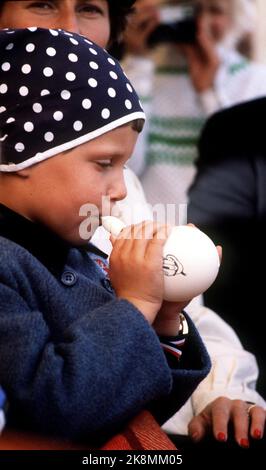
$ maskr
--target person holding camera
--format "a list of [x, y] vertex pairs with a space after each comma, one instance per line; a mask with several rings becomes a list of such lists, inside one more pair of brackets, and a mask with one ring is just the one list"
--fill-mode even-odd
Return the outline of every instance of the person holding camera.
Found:
[[[196, 0], [191, 2], [173, 1], [167, 3], [157, 0], [138, 0], [135, 5], [136, 10], [129, 23], [126, 33], [124, 67], [142, 99], [148, 119], [148, 123], [135, 151], [131, 166], [141, 178], [148, 202], [155, 204], [159, 203], [176, 205], [173, 223], [178, 223], [178, 204], [187, 204], [187, 190], [194, 178], [196, 170], [194, 164], [197, 154], [197, 141], [207, 117], [218, 110], [266, 94], [266, 69], [264, 65], [254, 63], [243, 56], [236, 50], [237, 43], [245, 34], [250, 33], [255, 21], [255, 10], [251, 0]], [[190, 25], [194, 22], [194, 32]], [[152, 49], [151, 44], [157, 44]]]

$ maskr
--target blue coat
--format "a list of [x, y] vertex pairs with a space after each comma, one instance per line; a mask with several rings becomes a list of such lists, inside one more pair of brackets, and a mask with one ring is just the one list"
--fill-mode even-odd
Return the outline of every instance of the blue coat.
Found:
[[0, 382], [7, 393], [10, 406], [9, 421], [16, 426], [72, 438], [106, 438], [117, 432], [122, 425], [142, 409], [150, 407], [161, 423], [181, 406], [209, 371], [210, 363], [205, 349], [193, 325], [189, 320], [190, 334], [182, 359], [171, 368], [163, 351], [156, 333], [139, 311], [129, 301], [117, 299], [104, 273], [89, 256], [96, 249], [91, 245], [86, 248], [71, 247], [45, 228], [29, 221], [1, 205], [0, 213]]

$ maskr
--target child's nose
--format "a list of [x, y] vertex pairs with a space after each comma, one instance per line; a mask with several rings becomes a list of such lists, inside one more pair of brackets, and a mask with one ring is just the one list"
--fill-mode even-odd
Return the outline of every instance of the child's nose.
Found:
[[113, 184], [111, 189], [109, 193], [111, 200], [116, 201], [123, 200], [127, 195], [127, 189], [125, 183], [124, 178], [119, 178], [121, 179], [117, 179]]

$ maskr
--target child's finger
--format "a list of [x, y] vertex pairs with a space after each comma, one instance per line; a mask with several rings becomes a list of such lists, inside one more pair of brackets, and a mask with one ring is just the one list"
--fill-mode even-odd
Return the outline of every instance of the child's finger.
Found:
[[[171, 231], [172, 227], [168, 225], [164, 225], [162, 226], [158, 226], [155, 231], [153, 237], [149, 242], [146, 250], [145, 257], [147, 260], [154, 257], [158, 257], [160, 254], [162, 259], [162, 248], [166, 241]], [[162, 260], [161, 258], [161, 266], [163, 266]]]

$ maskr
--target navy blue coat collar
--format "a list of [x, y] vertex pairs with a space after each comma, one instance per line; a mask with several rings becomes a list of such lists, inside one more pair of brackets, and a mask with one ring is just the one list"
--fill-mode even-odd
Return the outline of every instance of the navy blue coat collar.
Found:
[[[69, 250], [75, 247], [63, 240], [44, 226], [33, 222], [10, 209], [0, 203], [0, 236], [8, 239], [23, 247], [39, 260], [42, 264], [46, 266], [48, 270], [56, 275], [60, 275], [62, 272], [68, 256]], [[90, 242], [86, 247], [78, 247], [79, 251], [98, 253], [103, 259], [108, 257]]]

